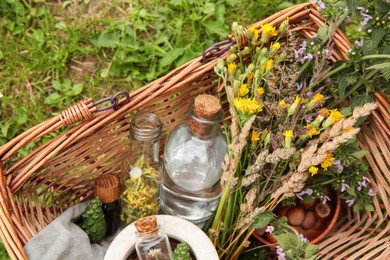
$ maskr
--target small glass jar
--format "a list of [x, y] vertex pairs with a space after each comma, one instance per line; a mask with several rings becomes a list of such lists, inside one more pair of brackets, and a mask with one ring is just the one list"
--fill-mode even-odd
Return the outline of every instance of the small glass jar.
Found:
[[140, 238], [136, 243], [135, 247], [136, 249], [137, 255], [140, 260], [168, 260], [173, 258], [171, 247], [167, 236], [159, 232], [159, 227], [155, 216], [150, 216], [141, 219], [135, 222], [135, 226], [137, 230], [137, 234]]
[[170, 134], [165, 144], [164, 157], [164, 161], [165, 171], [164, 171], [160, 197], [161, 209], [167, 214], [175, 215], [186, 219], [202, 227], [207, 220], [216, 208], [220, 198], [221, 189], [220, 180], [223, 171], [221, 165], [228, 150], [226, 140], [219, 125], [223, 118], [223, 112], [218, 98], [210, 95], [200, 95], [196, 97], [194, 104], [190, 106], [188, 112], [190, 116], [190, 120], [176, 127]]
[[140, 218], [147, 216], [156, 214], [159, 210], [159, 204], [158, 200], [159, 194], [159, 189], [162, 167], [162, 163], [159, 159], [160, 138], [162, 131], [162, 124], [155, 114], [151, 113], [141, 113], [135, 115], [130, 124], [130, 148], [127, 155], [122, 162], [121, 170], [122, 180], [121, 204], [122, 210], [121, 219], [128, 224]]
[[120, 223], [120, 213], [119, 190], [119, 181], [118, 177], [111, 174], [106, 174], [98, 177], [95, 182], [95, 193], [96, 197], [100, 198], [105, 219], [106, 225], [106, 236], [110, 236], [116, 233]]

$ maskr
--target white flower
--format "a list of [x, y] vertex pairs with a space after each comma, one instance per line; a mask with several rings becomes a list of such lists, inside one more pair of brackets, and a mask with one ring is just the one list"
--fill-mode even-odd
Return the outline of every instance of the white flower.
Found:
[[154, 249], [150, 249], [148, 253], [150, 255], [155, 258], [157, 258], [160, 252], [161, 252], [161, 248], [156, 248]]
[[4, 97], [3, 96], [3, 95], [0, 91], [0, 98]]
[[136, 178], [136, 179], [142, 176], [142, 169], [138, 167], [133, 167], [130, 171], [129, 173], [130, 177]]

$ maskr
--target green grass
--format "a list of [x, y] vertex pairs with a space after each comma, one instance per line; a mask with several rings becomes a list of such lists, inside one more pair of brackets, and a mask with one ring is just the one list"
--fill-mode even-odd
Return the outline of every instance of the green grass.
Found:
[[[202, 54], [205, 49], [215, 42], [227, 39], [233, 20], [245, 25], [261, 20], [281, 9], [303, 1], [261, 0], [221, 0], [217, 1], [205, 0], [127, 0], [75, 0], [69, 1], [17, 0], [2, 0], [0, 4], [0, 97], [0, 146], [11, 140], [17, 135], [61, 111], [84, 97], [90, 97], [95, 100], [111, 95], [120, 90], [132, 91], [165, 74], [175, 67]], [[20, 150], [15, 160], [27, 154], [38, 145], [34, 143]], [[4, 256], [0, 252], [0, 260]], [[53, 137], [48, 135], [45, 139]]]

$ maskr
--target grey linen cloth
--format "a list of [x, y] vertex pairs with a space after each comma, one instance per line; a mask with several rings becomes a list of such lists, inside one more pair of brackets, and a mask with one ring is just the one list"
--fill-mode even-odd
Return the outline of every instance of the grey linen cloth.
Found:
[[24, 248], [29, 259], [34, 260], [36, 259], [41, 260], [68, 259], [79, 259], [86, 260], [91, 259], [96, 260], [103, 259], [109, 245], [109, 243], [103, 241], [102, 245], [96, 244], [91, 244], [87, 235], [78, 225], [74, 223], [82, 214], [90, 201], [85, 201], [87, 202], [80, 203], [68, 209], [35, 236], [26, 244]]

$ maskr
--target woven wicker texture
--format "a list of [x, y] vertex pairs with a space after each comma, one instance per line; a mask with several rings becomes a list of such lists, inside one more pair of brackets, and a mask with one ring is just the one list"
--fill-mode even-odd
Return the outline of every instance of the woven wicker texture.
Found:
[[[202, 62], [202, 57], [193, 60], [173, 70], [168, 74], [132, 93], [130, 103], [120, 100], [118, 110], [98, 111], [91, 99], [82, 101], [56, 116], [34, 127], [0, 147], [0, 235], [12, 259], [27, 259], [23, 246], [28, 241], [69, 206], [92, 197], [94, 180], [104, 173], [119, 174], [119, 164], [125, 154], [128, 142], [129, 122], [134, 112], [140, 110], [156, 113], [164, 125], [164, 133], [161, 147], [163, 147], [166, 133], [187, 119], [187, 108], [197, 94], [214, 93], [222, 89], [217, 83], [214, 70], [217, 60], [208, 54], [208, 62]], [[371, 259], [375, 257], [386, 259], [390, 256], [390, 224], [388, 220], [390, 209], [389, 197], [390, 191], [389, 153], [390, 141], [389, 115], [388, 110], [390, 105], [382, 93], [377, 93], [376, 97], [380, 106], [370, 117], [359, 136], [360, 147], [371, 152], [366, 156], [371, 166], [371, 182], [378, 191], [378, 199], [374, 199], [375, 212], [360, 215], [349, 213], [341, 218], [336, 229], [327, 239], [320, 243], [321, 253], [325, 259], [347, 258], [354, 259]], [[282, 11], [252, 25], [261, 31], [260, 25], [268, 23], [276, 27], [289, 16], [293, 31], [297, 31], [307, 38], [312, 38], [323, 24], [323, 20], [312, 4], [300, 4]], [[18, 162], [15, 156], [19, 149], [67, 125], [72, 126], [35, 150]], [[339, 30], [333, 38], [337, 50], [333, 55], [333, 60], [344, 60], [349, 47], [349, 42]], [[221, 92], [222, 102], [226, 104], [225, 94]], [[220, 57], [225, 58], [230, 53], [225, 53]], [[234, 37], [230, 36], [231, 41], [235, 41]]]

